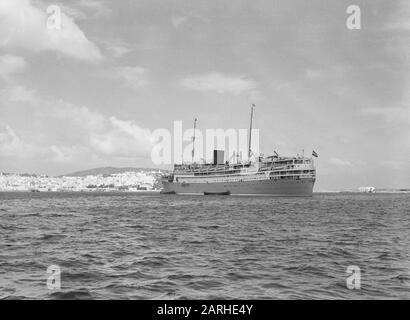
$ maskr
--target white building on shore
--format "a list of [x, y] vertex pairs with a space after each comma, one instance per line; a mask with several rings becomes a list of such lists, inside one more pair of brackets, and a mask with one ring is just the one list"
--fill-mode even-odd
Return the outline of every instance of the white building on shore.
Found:
[[153, 190], [158, 189], [158, 182], [161, 171], [154, 171], [127, 172], [108, 175], [91, 175], [84, 177], [73, 177], [69, 176], [53, 177], [42, 175], [12, 174], [4, 173], [0, 173], [0, 191], [93, 191], [120, 190], [124, 191], [149, 190]]
[[359, 192], [366, 193], [375, 193], [375, 188], [370, 186], [366, 186], [368, 187], [360, 187], [358, 188]]

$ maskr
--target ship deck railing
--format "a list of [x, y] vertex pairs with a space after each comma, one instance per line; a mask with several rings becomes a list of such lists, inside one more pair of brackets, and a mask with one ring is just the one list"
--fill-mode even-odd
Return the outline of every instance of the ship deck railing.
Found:
[[[297, 177], [302, 178], [316, 178], [316, 174], [314, 170], [313, 172], [305, 173], [287, 173], [271, 174], [269, 175], [269, 179], [277, 179], [288, 178], [292, 177], [293, 178]], [[206, 175], [198, 176], [190, 175], [180, 176], [176, 175], [177, 178], [188, 179], [209, 178], [217, 178], [226, 177], [224, 178], [232, 177], [232, 175], [220, 174], [216, 174], [214, 175]], [[256, 173], [258, 174], [246, 175], [247, 174], [243, 175], [238, 174], [237, 176], [244, 176], [242, 177], [250, 176], [254, 176], [259, 175], [264, 177], [265, 173]]]
[[[243, 168], [233, 168], [221, 167], [219, 168], [215, 168], [204, 170], [178, 170], [174, 171], [174, 174], [185, 175], [189, 175], [196, 176], [205, 175], [203, 176], [211, 175], [224, 174], [222, 175], [240, 174]], [[304, 169], [296, 168], [292, 165], [288, 165], [286, 166], [267, 166], [259, 167], [259, 172], [263, 172], [270, 171], [276, 172], [299, 171], [310, 171], [315, 170], [314, 168], [310, 169]]]
[[304, 157], [284, 157], [274, 158], [270, 157], [266, 157], [260, 161], [246, 161], [235, 163], [225, 163], [216, 165], [211, 163], [206, 163], [200, 164], [196, 163], [190, 164], [174, 164], [174, 170], [193, 171], [212, 170], [216, 170], [225, 168], [236, 167], [241, 168], [248, 167], [257, 162], [260, 167], [279, 166], [285, 166], [297, 164], [312, 164], [312, 159]]

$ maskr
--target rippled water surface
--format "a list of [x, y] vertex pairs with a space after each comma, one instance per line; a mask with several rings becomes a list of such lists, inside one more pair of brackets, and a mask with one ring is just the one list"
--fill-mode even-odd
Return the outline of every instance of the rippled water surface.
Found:
[[[390, 298], [410, 299], [410, 194], [316, 194], [311, 198], [240, 197], [228, 196], [184, 196], [130, 193], [0, 193], [0, 298], [83, 299], [198, 299], [250, 298], [261, 299], [369, 299]], [[346, 286], [346, 269], [350, 264], [361, 268], [361, 290], [349, 290]], [[61, 268], [61, 290], [55, 292], [46, 288], [47, 269], [52, 264]]]

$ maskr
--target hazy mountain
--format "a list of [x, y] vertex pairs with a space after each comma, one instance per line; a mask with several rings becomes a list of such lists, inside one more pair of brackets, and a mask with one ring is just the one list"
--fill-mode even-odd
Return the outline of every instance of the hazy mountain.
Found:
[[162, 172], [167, 172], [167, 170], [148, 168], [125, 167], [123, 167], [119, 168], [115, 167], [99, 167], [101, 168], [96, 168], [80, 171], [75, 172], [63, 175], [64, 176], [78, 177], [82, 177], [90, 175], [99, 175], [108, 176], [108, 175], [121, 173], [128, 172], [139, 172], [156, 171], [160, 170]]

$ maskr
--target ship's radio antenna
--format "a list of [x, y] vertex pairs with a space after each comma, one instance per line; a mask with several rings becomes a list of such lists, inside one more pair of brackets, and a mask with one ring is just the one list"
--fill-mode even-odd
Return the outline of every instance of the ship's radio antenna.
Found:
[[252, 128], [253, 112], [253, 110], [255, 106], [255, 104], [252, 104], [251, 108], [250, 123], [249, 139], [248, 146], [248, 158], [250, 159], [252, 151], [251, 153], [251, 144]]
[[193, 138], [193, 142], [192, 157], [192, 163], [194, 163], [194, 159], [195, 145], [195, 134], [196, 126], [197, 118], [194, 119], [194, 124], [193, 131], [194, 129]]

